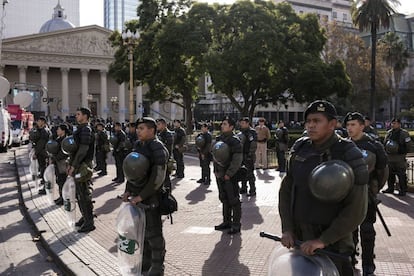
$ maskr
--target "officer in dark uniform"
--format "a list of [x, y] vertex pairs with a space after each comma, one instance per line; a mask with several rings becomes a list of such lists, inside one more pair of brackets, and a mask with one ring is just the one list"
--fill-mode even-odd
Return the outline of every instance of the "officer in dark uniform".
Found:
[[364, 118], [364, 123], [365, 127], [364, 128], [364, 132], [366, 133], [376, 140], [379, 140], [379, 136], [377, 130], [371, 125], [371, 121], [370, 117], [366, 116]]
[[285, 175], [286, 171], [286, 160], [285, 155], [288, 150], [289, 134], [288, 130], [285, 126], [284, 122], [281, 120], [278, 125], [278, 129], [276, 131], [276, 151], [277, 155], [278, 165], [279, 176], [282, 177]]
[[[173, 160], [173, 155], [174, 137], [174, 133], [170, 131], [167, 127], [167, 122], [163, 119], [161, 118], [156, 120], [157, 126], [158, 137], [159, 139], [167, 149], [168, 151], [168, 163], [170, 164]], [[163, 185], [170, 193], [172, 189], [171, 184], [170, 174], [171, 176], [172, 168], [168, 166], [167, 167], [165, 179]]]
[[97, 167], [96, 165], [96, 170], [101, 172], [98, 173], [99, 176], [103, 176], [107, 175], [107, 165], [106, 161], [107, 157], [107, 153], [109, 152], [109, 141], [108, 136], [104, 128], [105, 127], [103, 123], [99, 122], [96, 125], [96, 131], [95, 138], [96, 136], [95, 151], [95, 156]]
[[209, 131], [209, 127], [207, 123], [201, 123], [201, 132], [197, 135], [196, 140], [196, 144], [199, 156], [200, 165], [201, 169], [201, 178], [196, 182], [205, 185], [210, 185], [211, 179], [211, 175], [210, 164], [212, 160], [211, 150], [212, 140], [212, 136]]
[[184, 167], [183, 152], [185, 151], [186, 135], [184, 128], [182, 128], [180, 120], [176, 119], [175, 121], [174, 119], [174, 129], [175, 133], [174, 140], [174, 147], [173, 152], [174, 158], [177, 164], [176, 177], [179, 178], [184, 178]]
[[131, 152], [133, 148], [133, 146], [137, 140], [138, 138], [136, 128], [136, 124], [132, 122], [128, 124], [128, 130], [126, 134], [127, 137], [125, 145], [127, 153]]
[[92, 164], [95, 146], [95, 136], [89, 122], [91, 111], [87, 108], [82, 107], [78, 109], [76, 113], [77, 127], [76, 131], [73, 133], [73, 137], [78, 147], [77, 151], [71, 155], [69, 160], [68, 176], [73, 176], [76, 184], [76, 196], [82, 217], [74, 226], [80, 226], [77, 232], [87, 232], [95, 230], [94, 222], [92, 197], [91, 192]]
[[127, 138], [125, 133], [122, 129], [122, 127], [121, 123], [117, 122], [116, 122], [114, 126], [114, 130], [113, 137], [111, 137], [113, 148], [113, 155], [115, 159], [116, 171], [116, 177], [111, 180], [117, 183], [123, 183], [124, 181], [124, 175], [122, 167], [123, 161], [126, 155], [127, 151], [125, 147], [125, 145]]
[[[359, 228], [359, 230], [354, 231], [354, 237], [355, 245], [357, 245], [359, 232], [360, 232], [362, 253], [362, 262], [363, 276], [374, 275], [375, 267], [374, 260], [375, 256], [374, 251], [376, 233], [374, 228], [374, 224], [376, 220], [377, 196], [378, 192], [384, 185], [388, 178], [388, 174], [387, 155], [382, 144], [371, 136], [364, 132], [364, 117], [358, 112], [348, 113], [344, 120], [350, 138], [361, 150], [368, 167], [369, 172], [368, 195], [368, 207], [366, 216]], [[355, 255], [353, 258], [355, 262]]]
[[[332, 104], [326, 101], [315, 101], [308, 106], [304, 115], [308, 137], [299, 138], [292, 147], [287, 173], [282, 180], [279, 196], [279, 209], [282, 225], [282, 244], [289, 248], [295, 246], [295, 240], [303, 241], [299, 248], [307, 255], [314, 255], [316, 249], [326, 248], [331, 251], [350, 256], [355, 248], [352, 233], [361, 223], [365, 217], [367, 208], [367, 197], [368, 169], [361, 152], [353, 142], [346, 140], [335, 134], [336, 118], [336, 109]], [[336, 258], [330, 256], [341, 275], [353, 275], [353, 270], [350, 258]]]
[[[32, 141], [34, 146], [35, 152], [34, 158], [38, 160], [39, 168], [41, 183], [44, 184], [43, 176], [47, 165], [47, 161], [48, 155], [46, 151], [46, 145], [49, 140], [51, 136], [51, 132], [47, 126], [46, 119], [45, 117], [38, 117], [37, 124], [36, 135], [34, 135], [34, 139]], [[46, 194], [44, 186], [37, 192], [42, 195]]]
[[229, 229], [228, 234], [235, 234], [240, 232], [241, 225], [240, 221], [241, 217], [241, 204], [239, 194], [239, 186], [236, 178], [236, 174], [239, 170], [242, 164], [243, 158], [242, 146], [239, 138], [234, 134], [235, 120], [227, 116], [222, 120], [221, 129], [222, 134], [218, 136], [212, 150], [214, 162], [214, 171], [219, 192], [219, 198], [223, 206], [223, 222], [215, 227], [215, 230], [222, 230]]
[[250, 187], [249, 192], [246, 196], [256, 196], [256, 190], [255, 181], [256, 179], [254, 173], [256, 159], [257, 139], [257, 133], [255, 129], [250, 126], [250, 120], [247, 116], [239, 120], [240, 128], [241, 133], [242, 137], [241, 141], [243, 150], [243, 163], [242, 163], [245, 167], [247, 172], [245, 179], [242, 179], [241, 184], [240, 194], [244, 194], [247, 193], [247, 181]]
[[62, 189], [67, 177], [66, 170], [66, 164], [68, 156], [61, 150], [61, 144], [63, 139], [69, 135], [69, 130], [66, 124], [60, 124], [56, 129], [57, 138], [56, 139], [57, 145], [57, 149], [56, 153], [52, 155], [52, 161], [55, 166], [56, 182], [59, 188], [59, 198], [55, 200], [56, 205], [63, 205]]
[[385, 149], [388, 155], [389, 165], [389, 169], [388, 188], [382, 192], [394, 194], [394, 187], [396, 180], [396, 176], [398, 177], [399, 189], [398, 196], [405, 196], [407, 191], [407, 177], [406, 172], [407, 164], [406, 155], [409, 151], [411, 146], [411, 139], [409, 134], [406, 130], [401, 128], [401, 120], [396, 118], [392, 119], [392, 128], [388, 131], [384, 140]]
[[146, 218], [143, 260], [143, 272], [148, 271], [147, 276], [164, 275], [165, 241], [163, 237], [161, 215], [159, 205], [160, 191], [164, 181], [168, 158], [168, 151], [161, 142], [157, 139], [156, 134], [157, 129], [155, 119], [148, 117], [144, 117], [136, 121], [138, 129], [138, 140], [135, 145], [134, 151], [143, 155], [149, 160], [149, 168], [146, 172], [146, 177], [139, 181], [135, 181], [132, 179], [128, 179], [125, 192], [123, 195], [123, 200], [128, 202], [128, 197], [132, 197], [130, 201], [133, 205], [141, 202], [149, 207], [145, 211]]

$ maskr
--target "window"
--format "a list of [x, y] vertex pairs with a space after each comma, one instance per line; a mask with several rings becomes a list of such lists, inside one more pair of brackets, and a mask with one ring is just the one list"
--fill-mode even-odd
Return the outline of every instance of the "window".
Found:
[[335, 10], [332, 15], [335, 20], [337, 17], [337, 13]]

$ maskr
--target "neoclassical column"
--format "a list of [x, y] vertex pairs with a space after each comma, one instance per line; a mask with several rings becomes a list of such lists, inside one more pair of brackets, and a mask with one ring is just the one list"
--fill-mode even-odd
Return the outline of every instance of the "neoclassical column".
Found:
[[68, 74], [70, 70], [70, 68], [61, 68], [62, 84], [62, 109], [61, 111], [62, 115], [62, 119], [64, 119], [65, 120], [68, 115], [69, 117], [69, 89]]
[[[49, 67], [48, 67], [42, 66], [44, 67], [40, 67], [41, 77], [41, 85], [45, 87], [46, 89], [48, 86], [48, 73]], [[41, 110], [44, 111], [47, 116], [50, 116], [49, 111], [50, 110], [48, 107], [48, 100], [49, 96], [48, 95], [48, 91], [46, 90], [43, 95], [42, 98], [41, 106]]]
[[143, 87], [140, 85], [136, 87], [136, 113], [138, 118], [141, 118], [143, 115]]
[[24, 65], [20, 65], [18, 66], [19, 74], [19, 82], [22, 83], [26, 83], [26, 71], [28, 67]]
[[125, 122], [125, 117], [127, 110], [125, 103], [125, 83], [123, 83], [119, 85], [119, 93], [118, 97], [119, 103], [119, 109], [118, 107], [119, 113], [119, 122]]
[[150, 112], [152, 117], [155, 118], [159, 118], [160, 116], [160, 105], [158, 101], [157, 101], [153, 103], [152, 102], [151, 108], [151, 112]]
[[106, 120], [108, 116], [109, 109], [108, 108], [107, 89], [107, 70], [101, 70], [100, 72], [101, 84], [100, 103], [101, 101], [100, 108], [101, 117], [105, 119]]
[[176, 104], [172, 103], [170, 103], [170, 110], [171, 118], [172, 120], [177, 119], [176, 116], [177, 111], [176, 108], [177, 107]]
[[82, 81], [81, 92], [81, 99], [82, 107], [88, 107], [88, 75], [89, 69], [81, 69], [81, 77]]

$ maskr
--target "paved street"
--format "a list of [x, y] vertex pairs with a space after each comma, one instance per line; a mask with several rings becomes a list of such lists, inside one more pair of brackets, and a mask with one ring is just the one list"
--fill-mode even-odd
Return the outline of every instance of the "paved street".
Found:
[[[257, 170], [257, 197], [253, 198], [242, 197], [242, 235], [230, 236], [224, 233], [213, 230], [213, 226], [221, 223], [221, 205], [218, 200], [217, 189], [215, 182], [210, 186], [199, 185], [195, 181], [201, 176], [197, 158], [190, 156], [185, 157], [185, 178], [178, 181], [173, 179], [174, 193], [179, 203], [179, 210], [173, 216], [174, 224], [170, 225], [170, 220], [164, 221], [164, 233], [166, 241], [167, 253], [165, 262], [167, 275], [267, 275], [268, 257], [278, 243], [259, 237], [259, 231], [266, 231], [280, 235], [280, 222], [277, 206], [277, 193], [280, 183], [280, 179], [274, 170]], [[45, 196], [39, 196], [34, 191], [34, 184], [31, 180], [28, 168], [29, 163], [27, 147], [21, 147], [16, 151], [16, 155], [25, 203], [39, 230], [44, 230], [42, 237], [49, 245], [59, 259], [63, 261], [68, 269], [78, 275], [119, 275], [116, 263], [116, 230], [115, 223], [120, 203], [116, 196], [123, 192], [125, 186], [111, 183], [114, 172], [114, 165], [109, 165], [109, 176], [94, 179], [94, 187], [93, 196], [95, 201], [96, 225], [98, 229], [88, 234], [79, 234], [67, 228], [63, 209], [55, 206], [50, 206]], [[383, 203], [380, 208], [393, 236], [388, 238], [380, 222], [376, 223], [377, 237], [377, 275], [414, 275], [414, 235], [414, 207], [414, 199], [412, 193], [404, 198], [380, 194]]]
[[0, 226], [1, 230], [0, 235], [0, 275], [56, 275], [60, 272], [39, 242], [33, 241], [33, 237], [35, 237], [34, 230], [28, 222], [24, 218], [19, 205], [17, 180], [15, 170], [13, 151], [6, 153], [0, 153], [0, 216], [1, 214]]

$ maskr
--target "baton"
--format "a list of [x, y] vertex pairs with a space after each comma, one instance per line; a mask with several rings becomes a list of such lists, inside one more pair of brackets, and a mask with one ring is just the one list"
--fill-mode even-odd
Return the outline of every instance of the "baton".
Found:
[[378, 207], [378, 205], [375, 206], [379, 219], [380, 218], [382, 224], [388, 236], [391, 237], [391, 233], [381, 213]]
[[[350, 256], [339, 253], [334, 252], [324, 249], [316, 249], [314, 252], [321, 255], [325, 255], [342, 259], [350, 260]], [[268, 233], [262, 231], [261, 233], [260, 231], [260, 237], [265, 237], [271, 239], [275, 241], [281, 242], [281, 238], [278, 236]], [[294, 243], [296, 247], [298, 247], [305, 242], [297, 240], [296, 240], [295, 239]]]

